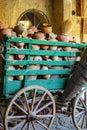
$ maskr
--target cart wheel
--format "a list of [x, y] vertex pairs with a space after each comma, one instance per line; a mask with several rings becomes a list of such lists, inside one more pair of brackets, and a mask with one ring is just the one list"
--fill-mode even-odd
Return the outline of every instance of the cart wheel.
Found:
[[53, 122], [55, 115], [55, 102], [50, 92], [42, 87], [38, 86], [31, 86], [23, 89], [18, 92], [11, 101], [7, 109], [5, 116], [5, 129], [8, 130], [39, 130], [37, 129], [45, 130], [49, 130]]
[[87, 130], [87, 89], [85, 89], [80, 93], [79, 94], [76, 98], [74, 103], [72, 113], [72, 117], [75, 127], [79, 130], [84, 130], [82, 129]]

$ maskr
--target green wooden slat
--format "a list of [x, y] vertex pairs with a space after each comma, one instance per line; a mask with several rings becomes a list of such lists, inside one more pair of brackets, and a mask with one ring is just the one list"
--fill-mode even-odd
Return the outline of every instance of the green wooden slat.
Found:
[[71, 56], [69, 57], [76, 56], [80, 56], [81, 54], [81, 52], [73, 52], [59, 51], [45, 50], [36, 50], [22, 49], [12, 49], [14, 48], [9, 49], [7, 48], [8, 55], [9, 54], [19, 54], [32, 55], [38, 55], [42, 56], [46, 55], [51, 56]]
[[[41, 79], [37, 80], [27, 80], [25, 88], [26, 87], [34, 85], [38, 85], [43, 87], [47, 89], [49, 89], [47, 90], [54, 92], [52, 91], [57, 91], [64, 88], [65, 86], [64, 85], [66, 84], [67, 80], [66, 78], [62, 78], [58, 79], [53, 79], [45, 80], [43, 79], [39, 80]], [[18, 91], [22, 88], [21, 85], [22, 85], [22, 81], [8, 81], [7, 83], [6, 94], [10, 94], [15, 93]]]
[[66, 42], [62, 42], [58, 41], [59, 42], [52, 41], [48, 41], [44, 40], [46, 41], [32, 39], [27, 38], [23, 38], [15, 37], [17, 38], [13, 37], [7, 37], [7, 38], [9, 42], [14, 42], [12, 41], [16, 42], [20, 42], [29, 43], [31, 42], [31, 44], [37, 44], [44, 45], [42, 44], [47, 45], [61, 46], [69, 46], [73, 47], [82, 48], [87, 47], [87, 43], [83, 44], [75, 43]]
[[77, 63], [76, 61], [38, 61], [24, 60], [17, 60], [11, 61], [13, 60], [7, 60], [7, 64], [10, 65], [25, 65], [29, 64], [27, 65], [31, 64], [29, 65], [36, 64], [34, 65], [38, 64], [41, 65], [45, 65], [50, 66], [48, 65], [53, 66], [69, 66], [73, 65]]
[[[5, 72], [6, 71], [4, 71], [5, 77], [4, 75], [3, 84], [3, 94], [7, 93], [6, 92], [6, 87], [8, 80], [8, 78]], [[6, 48], [9, 48], [10, 46], [10, 42], [8, 40], [6, 43]], [[8, 59], [9, 57], [9, 53], [8, 55], [7, 51], [5, 51], [5, 59]], [[3, 70], [8, 69], [8, 66], [5, 62], [4, 68], [5, 69]]]
[[53, 74], [70, 74], [71, 70], [69, 69], [61, 69], [57, 70], [53, 69], [45, 70], [28, 70], [24, 69], [26, 70], [8, 70], [6, 71], [6, 75], [10, 76], [10, 75], [14, 76], [15, 75], [40, 75]]

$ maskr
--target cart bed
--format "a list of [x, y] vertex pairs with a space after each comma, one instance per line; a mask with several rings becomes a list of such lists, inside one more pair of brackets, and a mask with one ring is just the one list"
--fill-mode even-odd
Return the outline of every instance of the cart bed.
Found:
[[[87, 46], [86, 44], [72, 43], [61, 42], [43, 41], [26, 38], [10, 37], [5, 37], [5, 49], [4, 54], [6, 61], [5, 59], [4, 72], [4, 81], [0, 88], [1, 88], [1, 92], [4, 96], [8, 97], [14, 94], [22, 88], [33, 85], [38, 85], [42, 86], [52, 92], [55, 92], [59, 90], [63, 90], [67, 82], [67, 81], [73, 72], [75, 68], [75, 67], [79, 61], [77, 57], [80, 57], [82, 53], [82, 52], [86, 47]], [[32, 45], [44, 45], [55, 46], [62, 47], [66, 46], [65, 47], [69, 46], [72, 47], [72, 51], [71, 52], [60, 50], [62, 49], [56, 50], [34, 50], [32, 49]], [[33, 56], [47, 56], [51, 57], [56, 56], [62, 57], [62, 60], [53, 61], [41, 60], [43, 61], [31, 60], [30, 57]], [[28, 76], [31, 75], [38, 75], [38, 77], [41, 77], [43, 75], [48, 75], [46, 74], [55, 75], [59, 75], [59, 77], [57, 78], [51, 78], [46, 80], [46, 79], [39, 78], [36, 80], [28, 80]], [[10, 45], [11, 42], [21, 42], [25, 43], [27, 47], [25, 49], [21, 49], [11, 48]], [[18, 54], [22, 54], [26, 55], [26, 58], [23, 60], [9, 60], [9, 55], [16, 55]], [[44, 70], [40, 69], [38, 70], [30, 69], [30, 65], [33, 65], [41, 65], [49, 66], [49, 68], [48, 70]], [[23, 80], [11, 80], [13, 81], [8, 80], [8, 76], [18, 76], [20, 75], [24, 75], [24, 76]], [[9, 65], [15, 66], [20, 65], [24, 65], [24, 69], [16, 70], [10, 70], [8, 69]], [[68, 57], [70, 59], [68, 60], [64, 60], [64, 57]], [[56, 67], [55, 66], [60, 68], [58, 69], [54, 69], [51, 67]]]

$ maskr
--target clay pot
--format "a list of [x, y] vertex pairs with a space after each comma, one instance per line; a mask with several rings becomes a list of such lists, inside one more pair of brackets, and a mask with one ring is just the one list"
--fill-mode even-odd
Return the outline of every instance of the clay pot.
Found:
[[30, 30], [31, 28], [34, 33], [39, 31], [38, 30], [35, 26], [34, 26], [30, 27]]
[[14, 60], [14, 55], [9, 55], [9, 60]]
[[41, 29], [43, 33], [47, 33], [52, 32], [52, 28], [51, 24], [45, 23], [42, 25], [42, 29]]
[[49, 46], [49, 50], [57, 50], [57, 46]]
[[[50, 74], [46, 75], [43, 75], [44, 80], [45, 79], [49, 79], [50, 78]], [[48, 67], [46, 66], [42, 66], [42, 68], [40, 69], [44, 70], [48, 70]]]
[[31, 75], [33, 76], [29, 76], [28, 79], [31, 80], [36, 80], [37, 79], [37, 75]]
[[22, 75], [18, 76], [16, 76], [16, 79], [19, 80], [23, 80], [24, 76]]
[[22, 47], [26, 44], [25, 43], [19, 42], [20, 43], [16, 43], [17, 47], [22, 48], [24, 48]]
[[69, 42], [70, 40], [70, 36], [66, 35], [60, 35], [57, 37], [58, 41]]
[[12, 31], [12, 37], [17, 37], [17, 36], [16, 32]]
[[24, 26], [27, 30], [32, 24], [30, 20], [29, 20], [22, 20], [18, 22], [18, 24]]
[[14, 31], [15, 31], [17, 35], [21, 35], [19, 34], [23, 35], [21, 34], [27, 30], [26, 27], [20, 24], [21, 25], [18, 25], [14, 27]]
[[33, 38], [34, 32], [32, 29], [33, 28], [29, 28], [27, 31], [27, 36]]
[[42, 61], [42, 57], [40, 56], [36, 56], [35, 55], [34, 60], [38, 61]]
[[45, 36], [44, 33], [40, 32], [35, 32], [33, 38], [36, 39], [41, 40], [45, 40]]
[[17, 59], [22, 60], [25, 58], [25, 55], [19, 54], [14, 57], [16, 58], [14, 59], [19, 60]]
[[63, 50], [66, 51], [71, 51], [71, 47], [63, 47]]
[[40, 46], [38, 45], [32, 45], [32, 49], [35, 50], [40, 50]]
[[42, 45], [41, 44], [40, 49], [45, 50], [46, 50], [50, 47], [47, 45]]
[[[8, 69], [11, 70], [15, 70], [15, 67], [13, 66], [9, 66]], [[14, 78], [14, 76], [10, 76], [9, 75], [8, 80], [12, 81]]]
[[42, 56], [44, 60], [47, 60], [49, 57], [50, 56]]
[[0, 32], [0, 38], [3, 38], [4, 35], [11, 36], [12, 34], [12, 29], [10, 28], [3, 28], [5, 29], [1, 29]]

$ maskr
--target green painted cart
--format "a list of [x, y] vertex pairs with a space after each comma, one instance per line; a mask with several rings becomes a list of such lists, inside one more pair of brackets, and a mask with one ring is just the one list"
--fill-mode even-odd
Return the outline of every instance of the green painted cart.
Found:
[[[1, 82], [0, 89], [1, 100], [6, 99], [8, 103], [7, 106], [4, 120], [5, 126], [5, 130], [39, 130], [37, 129], [46, 130], [50, 130], [51, 127], [55, 117], [56, 110], [56, 106], [55, 104], [57, 100], [56, 101], [55, 95], [58, 95], [59, 92], [63, 91], [65, 87], [67, 82], [72, 74], [78, 62], [83, 50], [86, 48], [87, 44], [72, 43], [45, 41], [36, 40], [27, 38], [9, 37], [5, 37], [4, 42], [5, 46], [4, 47], [3, 55], [4, 59], [4, 73], [2, 76]], [[84, 111], [87, 105], [87, 102], [81, 97], [85, 97], [83, 96], [87, 91], [86, 89], [82, 91], [76, 99], [72, 110], [74, 114], [73, 115], [74, 123], [77, 129], [80, 130], [83, 128], [87, 129], [87, 112]], [[32, 45], [36, 45], [40, 46], [47, 45], [50, 47], [54, 46], [58, 48], [53, 50], [47, 49], [49, 50], [44, 50], [32, 49]], [[16, 56], [19, 55], [25, 55], [25, 58], [21, 60], [17, 59], [12, 61], [9, 57], [12, 55]], [[11, 43], [17, 44], [22, 42], [22, 43], [25, 43], [25, 48], [19, 49], [21, 48], [11, 47]], [[61, 48], [64, 47], [71, 47], [73, 51], [63, 51]], [[18, 66], [23, 66], [19, 69], [11, 69], [12, 66], [15, 66], [15, 68], [18, 68]], [[41, 59], [34, 59], [35, 56], [39, 56], [43, 58]], [[22, 80], [18, 80], [17, 78], [18, 76], [22, 76]], [[31, 78], [28, 78], [32, 76], [37, 76], [37, 78], [35, 79]], [[49, 78], [44, 80], [43, 76], [49, 76]], [[39, 69], [35, 69], [35, 68], [38, 64], [40, 67]], [[48, 67], [48, 69], [43, 69], [42, 70], [43, 66]], [[55, 56], [56, 57], [60, 58], [58, 60], [54, 60]], [[78, 104], [80, 98], [81, 104], [79, 107]], [[12, 81], [9, 77], [13, 77]], [[81, 120], [80, 116], [84, 117]], [[50, 57], [47, 60], [46, 57]], [[33, 68], [30, 66], [34, 66]], [[49, 59], [51, 58], [52, 60]]]

